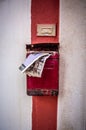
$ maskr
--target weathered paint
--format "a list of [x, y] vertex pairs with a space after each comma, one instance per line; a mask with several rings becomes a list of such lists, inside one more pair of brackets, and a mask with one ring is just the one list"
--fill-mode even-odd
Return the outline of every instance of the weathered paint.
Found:
[[85, 72], [86, 66], [86, 0], [73, 0], [75, 1], [69, 0], [61, 0], [60, 2], [61, 7], [60, 8], [60, 50], [60, 77], [59, 96], [59, 101], [58, 120], [58, 130], [86, 130], [85, 126], [86, 120], [86, 110], [85, 112], [86, 104], [86, 100], [85, 102], [86, 96], [85, 98], [86, 92], [86, 70]]
[[[32, 16], [31, 25], [32, 34], [31, 39], [32, 43], [47, 43], [45, 42], [50, 43], [57, 43], [59, 40], [59, 0], [32, 0], [32, 8], [31, 12]], [[42, 36], [44, 37], [37, 36], [37, 24], [56, 24], [56, 36], [52, 37], [48, 37]]]

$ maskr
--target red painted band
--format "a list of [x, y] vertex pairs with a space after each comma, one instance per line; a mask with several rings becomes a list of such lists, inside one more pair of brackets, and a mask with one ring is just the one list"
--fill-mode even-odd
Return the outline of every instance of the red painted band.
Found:
[[[57, 43], [59, 40], [59, 0], [32, 0], [31, 13], [31, 33], [32, 33], [31, 37], [31, 41], [33, 44], [38, 43], [47, 43], [45, 42], [50, 43]], [[37, 24], [56, 24], [56, 36], [54, 37], [41, 37], [37, 36]]]
[[[59, 0], [32, 0], [31, 11], [31, 42], [32, 44], [39, 43], [55, 43], [59, 42]], [[48, 96], [34, 96], [32, 99], [32, 130], [56, 130], [57, 128], [57, 103], [58, 97]], [[56, 24], [57, 27], [56, 32], [56, 36], [54, 37], [39, 37], [35, 34], [37, 34], [37, 24]]]
[[33, 98], [33, 106], [32, 121], [32, 130], [56, 130], [57, 126], [57, 97], [49, 96], [36, 96], [34, 97]]

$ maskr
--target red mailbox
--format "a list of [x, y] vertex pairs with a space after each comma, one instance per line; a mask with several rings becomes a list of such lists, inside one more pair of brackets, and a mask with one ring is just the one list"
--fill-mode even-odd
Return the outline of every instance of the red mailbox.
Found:
[[[40, 77], [32, 77], [27, 75], [27, 94], [33, 96], [40, 96], [47, 95], [56, 96], [58, 95], [59, 81], [59, 54], [58, 50], [59, 48], [59, 44], [54, 43], [56, 44], [50, 43], [44, 44], [40, 43], [42, 44], [36, 44], [26, 45], [26, 49], [30, 51], [47, 51], [52, 52], [52, 54], [46, 61], [43, 69], [42, 76]], [[28, 51], [27, 56], [29, 53]]]

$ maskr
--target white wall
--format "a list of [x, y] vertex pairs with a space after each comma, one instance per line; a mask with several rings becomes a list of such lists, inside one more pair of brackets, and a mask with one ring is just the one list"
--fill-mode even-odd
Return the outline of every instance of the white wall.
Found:
[[31, 97], [28, 97], [26, 94], [26, 86], [25, 75], [21, 73], [18, 69], [19, 65], [21, 64], [24, 59], [25, 55], [25, 45], [27, 42], [30, 43], [31, 37], [30, 31], [31, 27], [31, 20], [30, 16], [31, 6], [31, 0], [0, 0], [0, 130], [31, 130], [31, 103]]
[[86, 130], [85, 126], [86, 120], [86, 115], [85, 111], [86, 107], [86, 100], [85, 102], [86, 96], [86, 0], [61, 0], [60, 3], [60, 47], [60, 81], [59, 100], [58, 119], [58, 130]]
[[[27, 42], [30, 43], [31, 37], [30, 31], [31, 27], [30, 23], [31, 0], [0, 0], [0, 69], [1, 67], [0, 72], [1, 73], [0, 78], [0, 130], [31, 130], [31, 119], [31, 110], [32, 112], [31, 105], [32, 104], [31, 97], [26, 96], [26, 88], [25, 75], [21, 73], [18, 69], [19, 66], [24, 59], [25, 55], [25, 45]], [[86, 28], [85, 30], [86, 22], [86, 17], [85, 12], [86, 8], [86, 4], [85, 0], [61, 0], [60, 17], [60, 44], [61, 42], [60, 51], [60, 87], [59, 98], [58, 121], [58, 130], [85, 130], [85, 123], [86, 115], [85, 111], [86, 107], [85, 101], [86, 97], [85, 98], [86, 88], [85, 90], [86, 84], [86, 48]]]

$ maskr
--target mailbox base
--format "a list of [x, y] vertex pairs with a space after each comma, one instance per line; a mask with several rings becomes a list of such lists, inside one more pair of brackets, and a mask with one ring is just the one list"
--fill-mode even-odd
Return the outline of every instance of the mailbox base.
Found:
[[57, 96], [58, 94], [58, 90], [54, 90], [53, 88], [52, 90], [46, 89], [41, 90], [43, 89], [30, 89], [28, 90], [27, 91], [27, 95], [32, 96]]

